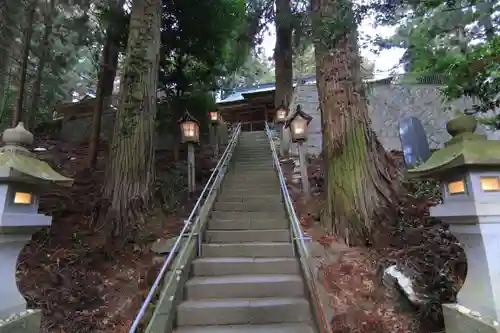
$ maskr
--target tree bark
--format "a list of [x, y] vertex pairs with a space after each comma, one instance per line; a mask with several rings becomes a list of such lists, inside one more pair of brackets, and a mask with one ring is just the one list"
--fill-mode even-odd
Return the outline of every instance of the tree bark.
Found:
[[[12, 63], [12, 47], [18, 34], [18, 20], [23, 7], [23, 3], [17, 0], [3, 1], [0, 6], [0, 33], [2, 36], [2, 42], [0, 46], [0, 101], [2, 101], [2, 105], [4, 105], [7, 98], [11, 74], [10, 68]], [[5, 112], [3, 108], [1, 113]]]
[[274, 52], [275, 68], [276, 89], [275, 92], [275, 107], [277, 108], [283, 103], [288, 106], [291, 101], [291, 97], [293, 89], [293, 60], [292, 37], [292, 23], [291, 0], [276, 0], [276, 17], [275, 21], [276, 27], [276, 43]]
[[31, 38], [33, 33], [34, 27], [35, 11], [36, 13], [37, 2], [36, 0], [32, 0], [27, 9], [27, 14], [28, 18], [24, 32], [23, 46], [23, 50], [21, 66], [21, 73], [19, 87], [19, 92], [18, 97], [17, 106], [13, 114], [12, 121], [12, 127], [15, 127], [21, 120], [22, 122], [25, 93], [26, 82], [28, 67], [28, 63], [31, 46]]
[[[292, 31], [293, 33], [292, 23], [291, 0], [275, 0], [276, 10], [276, 16], [275, 20], [276, 30], [276, 41], [274, 53], [275, 67], [275, 99], [274, 103], [276, 109], [283, 103], [287, 108], [291, 101], [293, 90], [293, 56]], [[286, 157], [288, 153], [290, 141], [290, 136], [287, 130], [282, 130], [280, 140], [280, 155]]]
[[[106, 38], [102, 53], [96, 96], [94, 113], [93, 114], [91, 132], [89, 143], [88, 160], [88, 167], [93, 170], [96, 166], [99, 149], [101, 126], [103, 111], [109, 107], [113, 89], [117, 69], [119, 52], [118, 37], [116, 33], [116, 24], [111, 22], [108, 27], [106, 33]], [[125, 0], [118, 0], [115, 10], [118, 12], [123, 10]]]
[[384, 207], [392, 204], [398, 189], [397, 173], [390, 162], [387, 155], [370, 126], [370, 120], [361, 78], [359, 53], [357, 41], [357, 31], [351, 2], [347, 0], [311, 0], [316, 63], [318, 67], [317, 76], [317, 84], [324, 125], [323, 135], [324, 157], [326, 165], [326, 205], [322, 223], [328, 229], [351, 245], [366, 245], [371, 243], [374, 230], [373, 220], [382, 212]]
[[56, 0], [48, 0], [48, 3], [46, 3], [45, 18], [45, 24], [44, 33], [42, 41], [42, 50], [41, 50], [38, 64], [35, 79], [33, 90], [33, 95], [31, 107], [27, 119], [27, 123], [26, 125], [28, 129], [33, 130], [35, 129], [36, 115], [38, 110], [41, 91], [42, 80], [46, 62], [49, 54], [51, 44], [50, 39], [52, 31], [53, 25], [54, 16], [55, 12]]
[[130, 29], [120, 91], [120, 101], [115, 122], [113, 138], [108, 161], [101, 200], [96, 206], [93, 218], [94, 226], [101, 225], [107, 225], [112, 227], [112, 236], [123, 236], [128, 238], [143, 225], [153, 196], [154, 186], [154, 145], [157, 81], [159, 65], [161, 6], [161, 0], [134, 0], [132, 7], [130, 23]]

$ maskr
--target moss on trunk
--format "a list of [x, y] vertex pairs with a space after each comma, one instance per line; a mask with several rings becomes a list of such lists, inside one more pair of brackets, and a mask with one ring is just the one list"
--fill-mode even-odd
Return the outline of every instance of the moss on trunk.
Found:
[[349, 244], [364, 245], [371, 242], [374, 229], [373, 221], [382, 208], [391, 204], [399, 186], [397, 174], [389, 161], [385, 151], [378, 141], [370, 125], [367, 103], [363, 89], [360, 67], [360, 59], [357, 41], [356, 25], [353, 19], [352, 2], [344, 0], [330, 0], [322, 1], [312, 0], [315, 55], [318, 68], [317, 75], [317, 82], [323, 125], [323, 153], [327, 168], [326, 177], [327, 195], [325, 211], [322, 222], [326, 228], [342, 238]]
[[157, 77], [159, 62], [160, 30], [161, 0], [134, 0], [132, 10], [128, 43], [120, 91], [120, 102], [117, 113], [109, 159], [106, 170], [106, 177], [101, 200], [95, 211], [93, 222], [97, 225], [112, 225], [113, 236], [129, 236], [143, 225], [149, 207], [150, 207], [154, 189], [154, 147]]

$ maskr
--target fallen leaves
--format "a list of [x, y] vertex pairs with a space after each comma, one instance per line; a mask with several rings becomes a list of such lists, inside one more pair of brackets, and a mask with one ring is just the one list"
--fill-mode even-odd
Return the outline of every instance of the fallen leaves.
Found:
[[[70, 189], [56, 187], [41, 197], [40, 211], [54, 217], [52, 227], [43, 229], [34, 235], [32, 240], [24, 249], [20, 257], [17, 275], [20, 289], [27, 300], [30, 308], [42, 309], [44, 316], [41, 333], [102, 333], [107, 332], [126, 333], [150, 285], [151, 276], [155, 276], [159, 262], [153, 260], [154, 256], [149, 250], [150, 240], [178, 233], [183, 224], [183, 218], [192, 205], [192, 201], [182, 196], [177, 199], [179, 203], [175, 212], [166, 217], [160, 209], [156, 209], [153, 213], [142, 243], [128, 244], [124, 245], [109, 241], [105, 230], [89, 231], [89, 220], [95, 203], [98, 198], [103, 177], [106, 152], [106, 145], [102, 143], [97, 168], [93, 173], [85, 169], [87, 145], [66, 143], [38, 136], [36, 144], [38, 155], [63, 174], [75, 179], [74, 186]], [[203, 184], [207, 174], [213, 163], [210, 159], [206, 160], [209, 153], [202, 152], [198, 157], [200, 168], [197, 173], [199, 184]], [[172, 152], [163, 151], [157, 154], [158, 173], [173, 167]]]
[[[411, 181], [403, 184], [408, 193], [400, 197], [400, 201], [393, 214], [383, 216], [387, 220], [380, 221], [379, 240], [375, 247], [362, 249], [354, 248], [347, 248], [333, 236], [327, 234], [318, 226], [322, 211], [322, 201], [325, 197], [324, 188], [324, 172], [323, 161], [319, 158], [315, 158], [310, 161], [308, 170], [313, 200], [306, 200], [300, 188], [300, 182], [293, 182], [292, 178], [294, 171], [293, 162], [282, 163], [291, 197], [299, 214], [302, 227], [322, 246], [331, 253], [326, 252], [321, 263], [319, 280], [326, 286], [330, 293], [330, 304], [335, 314], [332, 324], [335, 333], [354, 332], [365, 333], [392, 332], [390, 333], [425, 332], [442, 330], [441, 303], [453, 300], [465, 273], [465, 259], [462, 250], [445, 225], [440, 221], [429, 217], [428, 209], [441, 201], [439, 186], [435, 181]], [[407, 308], [401, 301], [401, 296], [395, 289], [388, 289], [382, 285], [380, 271], [392, 264], [397, 264], [416, 286], [420, 295], [425, 295], [427, 300], [422, 308]], [[404, 167], [402, 152], [391, 152], [390, 156], [398, 167]]]

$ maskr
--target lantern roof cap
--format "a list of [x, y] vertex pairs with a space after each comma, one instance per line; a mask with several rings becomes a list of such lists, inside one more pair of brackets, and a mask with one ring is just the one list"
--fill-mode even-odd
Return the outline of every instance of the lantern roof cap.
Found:
[[285, 124], [285, 128], [291, 127], [290, 126], [294, 119], [298, 117], [299, 116], [306, 120], [308, 125], [312, 121], [313, 117], [303, 111], [301, 106], [302, 105], [298, 104], [293, 112], [288, 118]]
[[72, 186], [73, 179], [65, 177], [54, 170], [45, 162], [37, 158], [36, 155], [28, 151], [25, 146], [33, 144], [33, 135], [23, 127], [25, 126], [21, 121], [15, 128], [11, 128], [4, 131], [2, 138], [4, 142], [4, 146], [0, 148], [0, 181], [14, 181], [28, 183], [38, 183], [40, 184], [53, 183], [64, 186]]
[[179, 119], [178, 123], [182, 123], [184, 122], [191, 121], [196, 123], [199, 124], [199, 121], [192, 116], [189, 112], [189, 111], [186, 110], [183, 116]]
[[477, 122], [476, 118], [470, 115], [461, 115], [449, 121], [446, 127], [448, 132], [452, 137], [443, 148], [434, 152], [427, 161], [408, 171], [409, 176], [416, 178], [434, 177], [438, 178], [447, 172], [465, 167], [477, 167], [482, 166], [487, 167], [500, 166], [500, 141], [496, 140], [488, 140], [486, 135], [475, 133], [477, 126]]

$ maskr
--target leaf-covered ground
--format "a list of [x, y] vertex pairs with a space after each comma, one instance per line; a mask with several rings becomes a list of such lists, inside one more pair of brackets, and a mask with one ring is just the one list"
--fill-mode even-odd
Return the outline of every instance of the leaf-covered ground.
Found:
[[[402, 194], [395, 210], [386, 215], [386, 221], [378, 221], [379, 229], [378, 241], [373, 248], [348, 248], [331, 236], [326, 236], [318, 223], [324, 197], [324, 174], [323, 161], [317, 158], [310, 161], [308, 171], [312, 188], [312, 200], [306, 200], [302, 194], [292, 161], [283, 163], [289, 190], [294, 201], [304, 229], [319, 243], [324, 246], [324, 253], [319, 263], [321, 269], [318, 278], [328, 291], [329, 305], [335, 313], [332, 323], [334, 333], [380, 333], [384, 332], [399, 333], [420, 333], [441, 332], [443, 328], [441, 303], [452, 302], [465, 274], [465, 259], [463, 251], [445, 225], [440, 221], [429, 217], [427, 209], [441, 200], [438, 183], [430, 181], [404, 181], [405, 193]], [[383, 283], [383, 273], [386, 268], [395, 264], [405, 275], [411, 278], [416, 294], [423, 302], [417, 306], [408, 301], [407, 297], [396, 288]], [[398, 165], [403, 168], [402, 155], [398, 152], [394, 152], [390, 155]]]
[[[147, 227], [136, 243], [121, 244], [110, 241], [105, 227], [94, 232], [89, 230], [89, 220], [102, 183], [106, 151], [100, 151], [98, 169], [91, 174], [83, 169], [87, 151], [87, 146], [59, 142], [45, 138], [38, 141], [35, 146], [47, 149], [38, 152], [40, 157], [62, 173], [76, 180], [72, 188], [55, 188], [41, 197], [40, 211], [54, 216], [52, 226], [37, 233], [21, 254], [18, 267], [18, 284], [30, 307], [42, 309], [44, 314], [42, 333], [69, 333], [128, 332], [131, 322], [155, 277], [161, 261], [150, 250], [151, 243], [157, 239], [178, 234], [184, 219], [192, 206], [192, 202], [183, 191], [186, 187], [182, 163], [174, 163], [171, 152], [157, 152], [158, 185], [164, 190], [158, 205], [153, 211]], [[212, 165], [211, 158], [199, 158], [198, 184], [202, 184]], [[175, 186], [175, 195], [170, 195], [169, 188]]]

